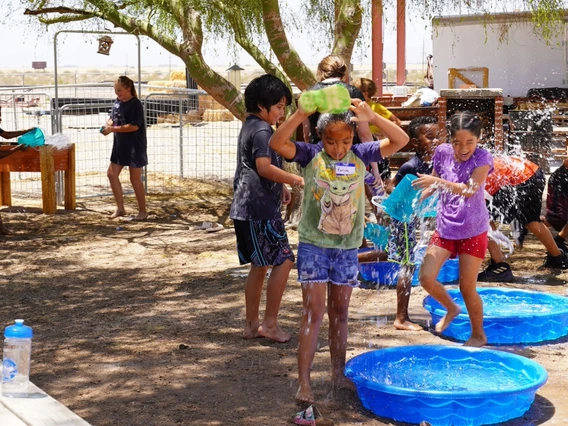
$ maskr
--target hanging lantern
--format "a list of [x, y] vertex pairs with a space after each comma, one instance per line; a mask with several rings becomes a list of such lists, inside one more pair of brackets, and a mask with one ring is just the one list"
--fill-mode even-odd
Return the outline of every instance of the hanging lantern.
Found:
[[113, 43], [113, 41], [111, 37], [106, 35], [101, 37], [98, 40], [99, 44], [97, 53], [101, 54], [106, 55], [108, 56], [111, 48], [111, 46]]

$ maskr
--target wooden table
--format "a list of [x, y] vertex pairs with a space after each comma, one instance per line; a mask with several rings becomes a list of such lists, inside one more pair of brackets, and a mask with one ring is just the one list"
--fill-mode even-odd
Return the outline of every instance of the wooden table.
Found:
[[[10, 172], [40, 172], [42, 181], [42, 205], [44, 214], [55, 214], [57, 209], [55, 185], [55, 171], [64, 171], [64, 205], [66, 210], [74, 210], [76, 206], [75, 165], [75, 145], [71, 144], [64, 148], [55, 149], [50, 144], [39, 147], [30, 147], [22, 151], [18, 151], [0, 160], [0, 205], [12, 206]], [[0, 150], [10, 150], [12, 146], [0, 146]]]
[[12, 398], [0, 396], [0, 425], [5, 426], [90, 426], [90, 424], [39, 388], [30, 382], [28, 397], [22, 398]]

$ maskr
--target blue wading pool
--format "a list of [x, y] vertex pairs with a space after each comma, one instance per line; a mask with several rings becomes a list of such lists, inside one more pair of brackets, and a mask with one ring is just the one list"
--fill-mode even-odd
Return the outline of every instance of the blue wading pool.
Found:
[[[389, 286], [395, 286], [397, 282], [400, 265], [395, 262], [368, 262], [359, 264], [359, 271], [362, 278], [367, 281]], [[442, 283], [449, 283], [459, 280], [459, 259], [448, 259], [443, 265], [437, 277], [438, 281]], [[418, 272], [421, 264], [417, 262], [415, 271], [411, 281], [413, 286], [419, 285]]]
[[345, 373], [355, 384], [363, 406], [379, 416], [410, 423], [430, 422], [432, 426], [475, 426], [498, 423], [522, 416], [531, 406], [537, 389], [547, 382], [547, 372], [540, 364], [519, 355], [493, 350], [457, 346], [425, 345], [421, 346], [406, 346], [377, 350], [359, 355], [346, 362]]
[[[477, 290], [483, 302], [484, 308], [484, 328], [489, 344], [524, 344], [555, 340], [568, 334], [568, 298], [561, 296], [532, 291], [497, 288], [478, 288]], [[471, 332], [469, 319], [464, 302], [459, 290], [449, 290], [450, 297], [461, 307], [462, 311], [442, 334], [460, 341], [466, 341], [469, 337]], [[430, 296], [424, 298], [423, 307], [430, 312], [434, 324], [438, 322], [445, 314], [447, 310]]]

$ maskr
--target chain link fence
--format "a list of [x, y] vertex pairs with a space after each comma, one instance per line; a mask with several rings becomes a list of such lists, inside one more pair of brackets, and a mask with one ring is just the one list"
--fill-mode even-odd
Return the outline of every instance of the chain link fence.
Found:
[[[235, 170], [237, 141], [241, 123], [203, 91], [187, 89], [168, 88], [143, 85], [139, 96], [144, 105], [146, 115], [149, 164], [145, 170], [144, 179], [148, 193], [170, 193], [191, 190], [192, 186], [204, 181], [230, 185]], [[112, 136], [104, 136], [98, 131], [107, 121], [109, 112], [115, 97], [112, 83], [58, 86], [57, 105], [54, 86], [26, 88], [0, 89], [0, 111], [2, 119], [1, 127], [5, 130], [18, 130], [39, 126], [47, 136], [60, 132], [76, 145], [76, 178], [77, 198], [94, 197], [111, 194], [106, 174], [112, 146]], [[11, 173], [12, 196], [18, 198], [35, 198], [41, 201], [41, 178], [39, 173]], [[121, 178], [125, 192], [131, 191], [128, 173], [122, 173]]]

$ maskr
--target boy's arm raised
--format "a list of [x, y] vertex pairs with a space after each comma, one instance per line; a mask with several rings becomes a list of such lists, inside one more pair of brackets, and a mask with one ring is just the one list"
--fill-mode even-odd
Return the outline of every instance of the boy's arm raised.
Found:
[[269, 146], [284, 158], [291, 161], [296, 155], [296, 145], [289, 139], [295, 132], [298, 126], [302, 124], [309, 115], [299, 109], [291, 115], [287, 120], [278, 127], [270, 139]]

